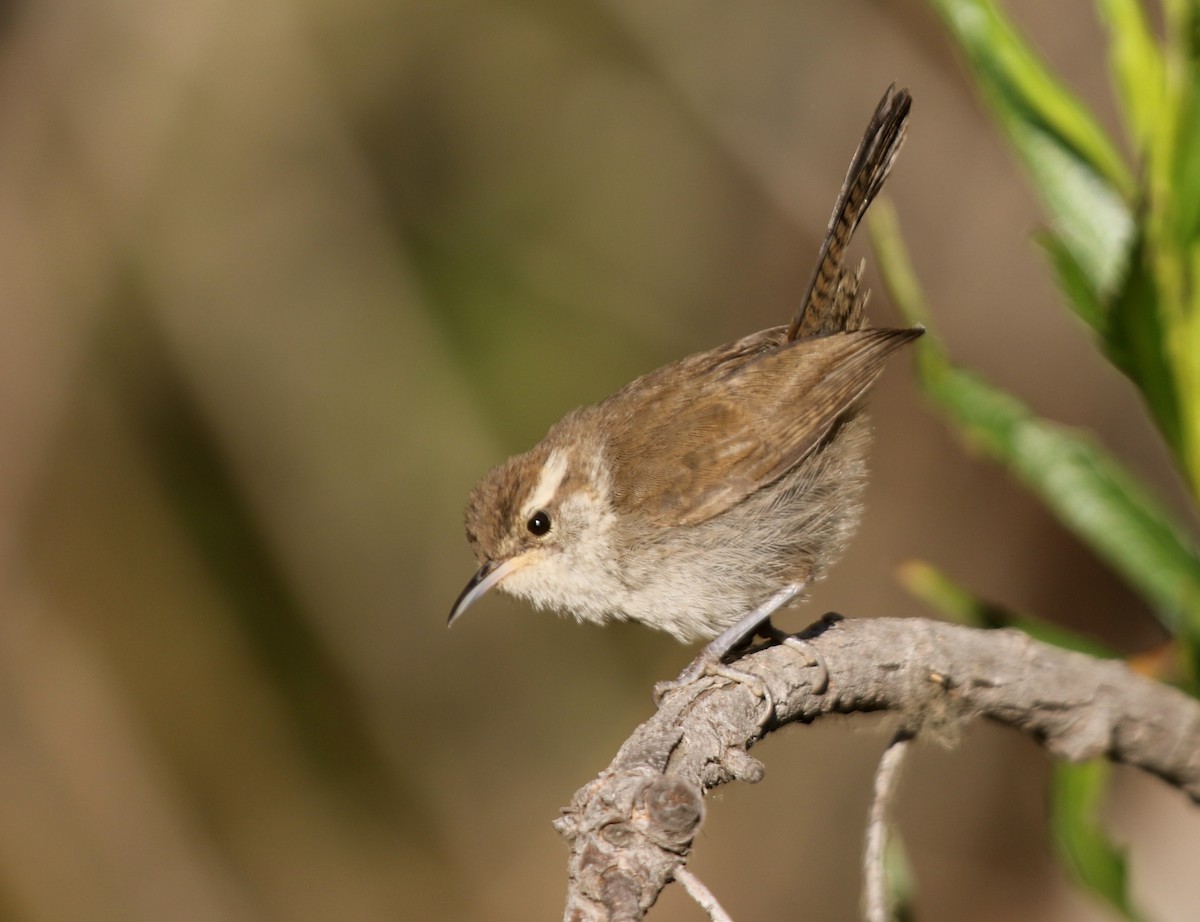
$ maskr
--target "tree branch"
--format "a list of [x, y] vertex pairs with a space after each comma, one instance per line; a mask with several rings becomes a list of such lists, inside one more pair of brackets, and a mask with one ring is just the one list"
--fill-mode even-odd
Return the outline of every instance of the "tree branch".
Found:
[[935, 731], [945, 737], [973, 718], [986, 717], [1028, 733], [1057, 758], [1073, 761], [1102, 757], [1143, 768], [1200, 802], [1200, 703], [1177, 690], [1135, 674], [1122, 661], [1102, 660], [1043, 644], [1018, 631], [976, 629], [921, 619], [823, 621], [806, 635], [829, 667], [829, 686], [822, 695], [813, 694], [809, 684], [815, 672], [787, 647], [775, 646], [741, 657], [737, 667], [760, 676], [776, 700], [776, 722], [759, 727], [762, 703], [745, 685], [706, 679], [668, 694], [657, 713], [634, 731], [606, 770], [578, 792], [555, 825], [571, 846], [566, 919], [571, 922], [640, 920], [686, 859], [703, 816], [703, 793], [729, 780], [759, 781], [764, 769], [746, 750], [776, 727], [794, 721], [808, 723], [830, 714], [882, 711], [901, 712], [910, 732]]

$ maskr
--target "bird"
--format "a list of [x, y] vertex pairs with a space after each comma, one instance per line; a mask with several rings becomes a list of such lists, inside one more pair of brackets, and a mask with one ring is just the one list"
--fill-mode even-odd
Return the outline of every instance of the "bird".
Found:
[[449, 625], [492, 588], [588, 622], [635, 621], [666, 632], [685, 642], [709, 642], [670, 688], [724, 668], [724, 659], [759, 635], [775, 636], [771, 614], [798, 599], [840, 557], [861, 519], [870, 431], [863, 398], [893, 354], [922, 334], [923, 328], [872, 328], [865, 324], [866, 291], [860, 291], [862, 264], [848, 269], [844, 257], [852, 236], [887, 177], [906, 136], [912, 95], [892, 85], [883, 95], [856, 150], [835, 204], [805, 295], [789, 324], [763, 330], [648, 372], [598, 403], [571, 410], [534, 447], [495, 466], [470, 493], [465, 515], [466, 536], [479, 567], [450, 610]]

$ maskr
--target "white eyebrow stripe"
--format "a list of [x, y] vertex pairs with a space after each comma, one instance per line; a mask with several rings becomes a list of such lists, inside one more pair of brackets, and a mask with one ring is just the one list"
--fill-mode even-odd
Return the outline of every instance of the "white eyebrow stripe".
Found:
[[529, 499], [522, 508], [522, 517], [527, 516], [548, 505], [555, 496], [567, 473], [568, 465], [568, 457], [565, 451], [556, 448], [552, 450], [543, 467], [536, 486]]

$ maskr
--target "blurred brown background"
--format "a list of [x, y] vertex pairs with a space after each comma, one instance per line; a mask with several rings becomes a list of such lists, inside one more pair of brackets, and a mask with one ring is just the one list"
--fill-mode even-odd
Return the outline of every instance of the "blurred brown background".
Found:
[[[490, 465], [530, 444], [565, 411], [681, 354], [787, 319], [801, 293], [846, 163], [880, 93], [895, 79], [916, 96], [909, 143], [888, 187], [951, 351], [1047, 414], [1096, 432], [1179, 506], [1184, 502], [1137, 400], [1058, 303], [1034, 244], [1039, 208], [973, 95], [938, 23], [919, 2], [388, 1], [16, 0], [0, 8], [0, 918], [19, 920], [527, 920], [559, 917], [566, 850], [548, 823], [650, 709], [650, 685], [680, 669], [692, 652], [639, 626], [581, 627], [497, 597], [446, 632], [445, 614], [473, 567], [460, 527], [466, 492]], [[893, 580], [897, 562], [925, 556], [980, 591], [1139, 651], [1161, 639], [1147, 611], [999, 471], [966, 455], [918, 401], [906, 361], [896, 361], [875, 394], [877, 441], [868, 517], [852, 551], [789, 627], [832, 608], [851, 616], [923, 614]], [[760, 748], [768, 779], [715, 794], [692, 866], [738, 919], [856, 919], [868, 780], [887, 735], [887, 721], [863, 719], [782, 732]], [[952, 752], [926, 744], [908, 765], [899, 812], [926, 920], [1101, 919], [1103, 910], [1074, 893], [1053, 861], [1043, 821], [1047, 759], [1029, 740], [980, 725]], [[1131, 845], [1135, 895], [1161, 921], [1196, 918], [1200, 819], [1174, 791], [1123, 771], [1110, 815], [1118, 837]], [[1112, 122], [1100, 32], [1087, 2], [1008, 4], [1073, 86]], [[695, 921], [702, 914], [672, 887], [651, 918]], [[874, 275], [876, 320], [897, 321]]]

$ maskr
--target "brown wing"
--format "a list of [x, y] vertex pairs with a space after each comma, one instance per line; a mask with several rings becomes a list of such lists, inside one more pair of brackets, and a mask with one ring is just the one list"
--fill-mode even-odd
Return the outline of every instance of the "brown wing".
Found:
[[709, 373], [697, 376], [681, 373], [702, 356], [685, 361], [653, 388], [640, 392], [647, 398], [628, 408], [631, 422], [609, 441], [617, 506], [657, 523], [697, 524], [723, 512], [759, 488], [774, 481], [803, 460], [880, 374], [888, 355], [923, 331], [874, 329], [806, 339], [759, 354], [740, 354], [725, 372], [712, 373], [713, 361], [708, 362]]

